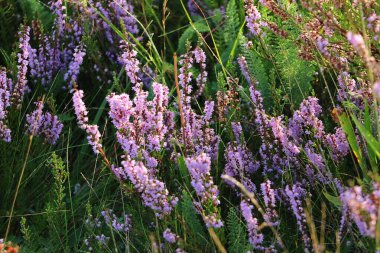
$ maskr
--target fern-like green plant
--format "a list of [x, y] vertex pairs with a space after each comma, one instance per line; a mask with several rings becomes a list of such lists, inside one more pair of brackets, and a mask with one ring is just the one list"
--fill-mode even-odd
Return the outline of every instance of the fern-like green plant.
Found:
[[261, 93], [263, 98], [264, 108], [269, 109], [271, 102], [271, 89], [267, 72], [265, 67], [263, 58], [253, 49], [249, 49], [245, 46], [247, 43], [247, 39], [242, 34], [239, 38], [239, 44], [241, 53], [245, 58], [247, 62], [248, 66], [248, 70], [250, 74], [257, 82], [257, 88]]
[[192, 202], [192, 200], [189, 194], [183, 191], [183, 195], [180, 207], [181, 213], [186, 223], [189, 227], [190, 229], [190, 233], [194, 239], [194, 241], [198, 242], [202, 247], [206, 247], [208, 243], [208, 238], [202, 225], [197, 214]]
[[229, 210], [226, 223], [228, 232], [227, 236], [228, 242], [228, 248], [229, 252], [237, 252], [235, 253], [242, 252], [247, 252], [247, 250], [251, 247], [248, 241], [246, 236], [247, 232], [244, 223], [243, 223], [238, 215], [237, 211], [235, 207], [231, 207]]
[[313, 63], [304, 60], [300, 58], [297, 47], [294, 47], [294, 42], [289, 39], [281, 40], [279, 42], [278, 48], [275, 49], [276, 63], [280, 73], [280, 78], [284, 85], [284, 90], [285, 94], [289, 94], [292, 105], [297, 109], [302, 100], [309, 96], [312, 89], [311, 82], [314, 78], [314, 75], [316, 71], [316, 68]]

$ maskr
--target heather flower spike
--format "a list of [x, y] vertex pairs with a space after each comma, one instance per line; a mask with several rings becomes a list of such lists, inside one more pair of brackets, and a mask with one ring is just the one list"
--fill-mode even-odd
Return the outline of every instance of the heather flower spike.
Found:
[[74, 107], [76, 117], [78, 125], [81, 129], [85, 130], [87, 134], [87, 138], [89, 143], [92, 147], [93, 151], [95, 154], [99, 154], [101, 152], [102, 148], [101, 139], [101, 135], [100, 133], [97, 125], [94, 125], [88, 124], [88, 112], [86, 107], [83, 101], [83, 90], [78, 90], [74, 84], [74, 88], [71, 91], [73, 95], [72, 99]]
[[23, 26], [19, 34], [19, 47], [21, 51], [17, 56], [18, 58], [18, 64], [17, 81], [14, 87], [12, 95], [12, 106], [19, 108], [23, 100], [24, 95], [29, 89], [27, 85], [28, 80], [26, 75], [27, 75], [29, 60], [29, 50], [30, 44], [29, 46], [30, 36], [30, 26]]
[[11, 79], [7, 77], [6, 69], [2, 68], [1, 70], [0, 68], [0, 139], [1, 139], [6, 142], [10, 142], [11, 140], [11, 131], [7, 125], [6, 120], [9, 108], [11, 105], [11, 96], [13, 85], [12, 81]]
[[32, 135], [36, 136], [40, 135], [44, 137], [45, 141], [50, 144], [55, 144], [58, 139], [64, 125], [58, 120], [58, 117], [48, 112], [43, 113], [43, 101], [39, 101], [36, 103], [37, 109], [30, 114], [26, 115], [27, 127], [27, 132]]
[[[201, 153], [200, 155], [192, 157], [186, 158], [185, 162], [190, 174], [191, 180], [191, 184], [194, 188], [197, 195], [200, 201], [194, 203], [197, 208], [201, 213], [205, 213], [204, 217], [207, 227], [219, 228], [223, 226], [223, 222], [217, 217], [219, 216], [217, 208], [220, 203], [218, 196], [220, 194], [216, 185], [214, 185], [212, 176], [210, 175], [211, 165], [211, 158], [204, 153]], [[211, 210], [208, 210], [204, 207], [210, 205], [212, 206]]]

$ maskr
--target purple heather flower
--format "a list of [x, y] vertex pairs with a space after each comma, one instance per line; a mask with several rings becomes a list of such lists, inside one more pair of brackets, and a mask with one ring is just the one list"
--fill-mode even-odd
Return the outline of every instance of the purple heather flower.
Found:
[[54, 0], [49, 2], [50, 8], [55, 15], [57, 16], [54, 20], [55, 25], [57, 28], [57, 34], [59, 37], [63, 37], [64, 29], [65, 31], [66, 8], [62, 0]]
[[[257, 171], [259, 164], [253, 160], [253, 155], [246, 145], [242, 131], [241, 124], [238, 122], [233, 122], [231, 124], [235, 137], [235, 141], [230, 142], [227, 146], [224, 157], [225, 155], [226, 164], [224, 170], [224, 174], [226, 174], [237, 179], [238, 181], [242, 182], [245, 187], [251, 191], [255, 191], [255, 186], [250, 179], [250, 177], [253, 173]], [[228, 184], [234, 187], [234, 185], [227, 181]]]
[[206, 55], [204, 51], [198, 46], [193, 50], [193, 54], [195, 62], [200, 65], [200, 70], [201, 68], [200, 74], [197, 76], [196, 81], [198, 88], [196, 95], [197, 97], [201, 95], [203, 93], [205, 86], [206, 81], [207, 83], [207, 78], [208, 74], [206, 70]]
[[18, 66], [17, 81], [14, 87], [12, 98], [13, 106], [20, 107], [23, 100], [24, 94], [28, 91], [27, 82], [28, 82], [26, 77], [28, 69], [29, 59], [29, 50], [30, 44], [29, 46], [30, 36], [30, 26], [23, 26], [21, 31], [19, 33], [19, 47], [21, 51], [18, 55]]
[[161, 218], [169, 214], [177, 203], [178, 202], [178, 198], [169, 195], [168, 191], [164, 183], [160, 181], [150, 174], [146, 166], [140, 161], [134, 161], [127, 155], [122, 163], [125, 172], [137, 191], [141, 194], [144, 204], [152, 209], [157, 217]]
[[354, 220], [360, 232], [363, 236], [367, 236], [373, 238], [375, 237], [376, 227], [380, 211], [380, 183], [374, 182], [372, 191], [367, 194], [363, 192], [362, 187], [358, 186], [355, 186], [346, 190], [345, 192], [341, 193], [340, 198], [345, 205], [347, 206], [350, 217]]
[[89, 143], [92, 147], [95, 154], [99, 153], [102, 147], [100, 139], [101, 135], [98, 129], [98, 125], [92, 125], [88, 124], [88, 112], [86, 107], [83, 101], [83, 91], [76, 89], [76, 88], [72, 90], [73, 96], [72, 100], [73, 102], [75, 112], [78, 125], [81, 129], [85, 130], [87, 134], [87, 138]]
[[275, 209], [276, 207], [276, 197], [275, 192], [271, 187], [272, 183], [270, 180], [266, 180], [265, 182], [260, 185], [261, 189], [261, 190], [266, 208], [264, 217], [265, 221], [270, 223], [273, 225], [278, 225], [279, 221], [278, 220], [278, 215]]
[[35, 136], [40, 132], [39, 129], [42, 124], [42, 112], [44, 105], [42, 101], [39, 101], [35, 103], [37, 108], [30, 114], [26, 115], [26, 119], [28, 128], [27, 132], [32, 135]]
[[43, 113], [43, 103], [40, 101], [36, 103], [37, 109], [30, 114], [26, 115], [27, 126], [28, 128], [27, 132], [33, 136], [42, 135], [47, 143], [54, 145], [58, 139], [64, 125], [58, 120], [58, 117], [48, 112]]
[[86, 54], [85, 48], [82, 46], [78, 46], [74, 49], [73, 58], [71, 62], [70, 62], [68, 70], [64, 77], [64, 80], [69, 82], [69, 88], [71, 88], [77, 83], [78, 77], [80, 70], [80, 66], [82, 65], [83, 61], [83, 59]]
[[262, 34], [261, 28], [262, 26], [266, 26], [266, 23], [260, 21], [261, 17], [261, 15], [254, 4], [254, 0], [244, 0], [245, 5], [243, 6], [245, 7], [247, 26], [252, 34], [256, 36], [261, 36]]
[[203, 209], [202, 205], [212, 205], [215, 211], [210, 214], [205, 214], [205, 222], [208, 227], [213, 227], [218, 228], [224, 225], [221, 220], [216, 218], [217, 216], [217, 207], [220, 202], [218, 198], [219, 193], [218, 189], [216, 185], [214, 185], [212, 176], [210, 175], [211, 165], [211, 158], [204, 153], [199, 154], [201, 155], [186, 158], [185, 162], [189, 172], [191, 179], [191, 184], [194, 188], [196, 193], [200, 200], [200, 203], [195, 203], [196, 206]]
[[335, 129], [335, 133], [333, 134], [329, 134], [325, 135], [324, 140], [325, 145], [329, 147], [330, 147], [332, 154], [332, 158], [335, 160], [340, 160], [344, 157], [349, 153], [349, 145], [345, 134], [342, 128], [340, 127]]
[[250, 242], [254, 249], [258, 250], [262, 250], [264, 249], [262, 245], [264, 238], [263, 234], [259, 232], [258, 228], [259, 226], [257, 218], [253, 218], [252, 212], [253, 206], [249, 204], [246, 200], [242, 200], [240, 204], [240, 208], [243, 216], [247, 224], [249, 242]]
[[302, 205], [302, 200], [306, 193], [304, 189], [298, 184], [296, 184], [292, 186], [287, 185], [285, 189], [285, 192], [288, 198], [289, 204], [290, 202], [291, 209], [296, 218], [297, 222], [298, 228], [300, 232], [306, 249], [310, 246], [310, 239], [307, 234], [306, 227], [306, 218]]
[[113, 212], [113, 210], [109, 210], [105, 211], [102, 211], [101, 214], [103, 217], [107, 225], [112, 227], [115, 231], [124, 233], [128, 233], [130, 231], [131, 227], [131, 219], [129, 215], [125, 214], [123, 218], [118, 218]]
[[1, 139], [6, 142], [10, 142], [11, 140], [11, 131], [8, 127], [5, 122], [8, 112], [8, 108], [10, 107], [11, 103], [11, 96], [12, 88], [13, 84], [11, 79], [7, 77], [6, 69], [1, 67], [0, 72], [0, 139]]
[[170, 228], [167, 228], [163, 233], [163, 237], [168, 243], [172, 244], [176, 242], [178, 238], [178, 237], [175, 233], [171, 232]]
[[[240, 55], [237, 59], [237, 61], [239, 65], [240, 69], [242, 73], [249, 85], [249, 86], [253, 86], [254, 85], [252, 79], [252, 78], [249, 73], [248, 66], [248, 64], [244, 56]], [[256, 98], [254, 101], [255, 104], [256, 100]]]

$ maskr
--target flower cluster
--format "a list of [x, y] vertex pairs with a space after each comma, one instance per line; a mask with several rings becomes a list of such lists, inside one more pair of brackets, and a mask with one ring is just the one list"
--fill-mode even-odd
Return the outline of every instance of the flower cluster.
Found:
[[[247, 146], [243, 136], [241, 124], [238, 122], [231, 123], [232, 127], [235, 137], [235, 141], [229, 142], [225, 151], [225, 155], [226, 164], [224, 170], [224, 174], [226, 174], [237, 179], [238, 181], [242, 182], [244, 186], [252, 192], [256, 189], [250, 178], [252, 174], [258, 170], [259, 164], [252, 159], [253, 155]], [[231, 185], [229, 181], [226, 182]]]
[[353, 219], [359, 230], [362, 235], [374, 238], [376, 230], [376, 226], [378, 222], [378, 218], [380, 213], [380, 183], [373, 183], [373, 187], [372, 191], [368, 193], [364, 193], [362, 187], [358, 186], [353, 187], [348, 189], [340, 194], [340, 198], [344, 204], [348, 207], [349, 216]]
[[268, 179], [260, 185], [261, 189], [261, 191], [266, 209], [265, 211], [264, 220], [272, 225], [277, 225], [279, 224], [277, 211], [276, 210], [276, 197], [274, 189], [271, 188], [272, 182]]
[[11, 131], [7, 125], [6, 124], [6, 119], [8, 112], [8, 108], [10, 107], [11, 103], [11, 96], [12, 88], [13, 84], [11, 79], [7, 77], [6, 69], [2, 68], [1, 70], [0, 68], [0, 139], [1, 139], [6, 142], [10, 142], [11, 140]]
[[[178, 63], [182, 65], [179, 71], [179, 83], [182, 88], [180, 93], [183, 112], [183, 116], [185, 125], [181, 129], [180, 138], [184, 143], [185, 148], [188, 153], [196, 153], [194, 154], [206, 153], [214, 160], [217, 155], [220, 138], [215, 132], [213, 128], [209, 127], [211, 118], [214, 110], [214, 101], [205, 101], [204, 115], [198, 115], [193, 109], [191, 105], [192, 99], [198, 95], [200, 95], [203, 90], [203, 83], [207, 75], [205, 71], [205, 56], [203, 51], [199, 47], [192, 51], [188, 52], [181, 56], [181, 60]], [[197, 78], [197, 84], [200, 85], [197, 92], [193, 97], [193, 87], [191, 83], [193, 74], [190, 70], [194, 61], [201, 63], [201, 72]]]
[[306, 218], [303, 207], [302, 206], [302, 201], [305, 196], [306, 192], [299, 184], [295, 184], [291, 186], [287, 185], [285, 189], [285, 193], [287, 197], [290, 204], [291, 209], [296, 218], [299, 231], [300, 231], [305, 248], [308, 248], [310, 245], [310, 239], [306, 231]]
[[[220, 203], [218, 197], [219, 193], [218, 189], [216, 185], [214, 185], [212, 176], [210, 175], [211, 165], [211, 160], [209, 156], [205, 153], [201, 153], [200, 155], [192, 157], [186, 158], [185, 162], [189, 172], [191, 179], [191, 184], [194, 188], [197, 195], [200, 201], [194, 203], [198, 210], [202, 213], [207, 212], [204, 216], [205, 223], [209, 227], [213, 227], [218, 228], [223, 226], [223, 222], [218, 218], [217, 207]], [[212, 209], [209, 214], [208, 211], [210, 210], [204, 210], [203, 206], [210, 206], [211, 203]]]
[[124, 161], [122, 162], [123, 168], [114, 168], [113, 170], [118, 178], [125, 179], [127, 175], [137, 191], [141, 193], [142, 198], [145, 205], [153, 209], [158, 217], [162, 217], [171, 212], [178, 199], [169, 195], [164, 183], [156, 178], [156, 168], [158, 164], [158, 160], [154, 157], [155, 153], [166, 147], [170, 136], [169, 132], [172, 125], [169, 120], [173, 118], [173, 114], [168, 109], [168, 88], [160, 83], [153, 83], [154, 98], [150, 101], [147, 100], [148, 93], [137, 88], [135, 96], [132, 101], [128, 94], [111, 94], [107, 98], [110, 108], [109, 114], [117, 131], [117, 139], [125, 154]]
[[80, 71], [80, 66], [82, 65], [84, 56], [85, 56], [85, 49], [81, 46], [77, 46], [74, 51], [73, 56], [73, 58], [69, 65], [68, 70], [64, 77], [64, 80], [69, 82], [69, 88], [71, 88], [76, 84], [78, 79], [78, 75]]
[[24, 26], [19, 34], [19, 47], [21, 51], [18, 55], [18, 66], [17, 81], [14, 88], [12, 95], [12, 105], [16, 107], [20, 107], [23, 100], [24, 95], [28, 90], [27, 82], [27, 77], [26, 77], [28, 69], [29, 59], [29, 50], [30, 44], [29, 46], [30, 36], [30, 26]]
[[247, 26], [252, 34], [256, 36], [261, 36], [262, 34], [261, 26], [266, 26], [266, 23], [260, 21], [261, 17], [261, 15], [254, 4], [254, 1], [252, 0], [244, 0], [245, 4], [246, 18]]
[[72, 99], [74, 107], [76, 117], [78, 125], [81, 129], [85, 130], [87, 134], [87, 139], [89, 143], [92, 147], [95, 154], [98, 154], [102, 148], [101, 141], [100, 142], [101, 135], [100, 133], [97, 125], [92, 125], [88, 124], [88, 112], [86, 107], [83, 101], [83, 91], [76, 88], [75, 87], [72, 91], [73, 95]]
[[[319, 118], [323, 110], [315, 97], [309, 97], [302, 102], [299, 110], [296, 110], [286, 124], [282, 116], [272, 117], [267, 114], [264, 108], [261, 93], [255, 88], [255, 83], [249, 73], [247, 64], [245, 58], [241, 56], [238, 60], [239, 65], [244, 76], [250, 86], [250, 93], [255, 117], [254, 122], [262, 142], [259, 152], [263, 169], [264, 175], [274, 172], [276, 176], [281, 175], [284, 167], [302, 168], [304, 166], [311, 182], [315, 181], [315, 175], [321, 182], [326, 182], [331, 181], [331, 175], [326, 169], [325, 163], [321, 155], [318, 150], [324, 147], [330, 150], [333, 158], [337, 158], [342, 159], [348, 154], [349, 146], [342, 128], [337, 128], [334, 134], [326, 134], [323, 123]], [[310, 164], [303, 165], [302, 161], [305, 155]], [[315, 140], [320, 140], [322, 147], [316, 146]], [[315, 172], [313, 168], [318, 168]], [[304, 175], [299, 175], [301, 179]]]
[[36, 103], [37, 107], [32, 113], [26, 115], [27, 128], [27, 132], [32, 135], [36, 136], [40, 135], [44, 137], [45, 141], [50, 144], [55, 144], [58, 139], [64, 125], [58, 120], [58, 117], [48, 112], [43, 113], [43, 103], [44, 102], [40, 101]]
[[249, 237], [249, 241], [255, 250], [264, 250], [264, 248], [262, 245], [264, 238], [263, 234], [259, 232], [258, 228], [259, 226], [257, 218], [253, 218], [252, 212], [253, 206], [249, 204], [249, 202], [245, 200], [242, 200], [240, 204], [240, 208], [243, 216], [247, 224], [247, 226]]
[[136, 190], [140, 193], [145, 206], [150, 207], [154, 211], [156, 216], [160, 218], [164, 217], [166, 215], [170, 214], [173, 208], [178, 202], [178, 198], [171, 196], [168, 191], [164, 183], [154, 177], [154, 176], [142, 162], [133, 160], [130, 157], [126, 156], [124, 161], [122, 161], [124, 172], [128, 177], [131, 182], [134, 186]]
[[112, 227], [116, 232], [128, 233], [132, 227], [130, 215], [126, 214], [124, 216], [122, 220], [113, 213], [113, 210], [109, 210], [105, 211], [102, 211], [101, 214], [103, 216], [104, 220], [107, 225]]
[[178, 235], [174, 234], [176, 233], [171, 232], [171, 230], [172, 229], [168, 228], [163, 232], [163, 237], [167, 242], [171, 244], [175, 243], [178, 239]]

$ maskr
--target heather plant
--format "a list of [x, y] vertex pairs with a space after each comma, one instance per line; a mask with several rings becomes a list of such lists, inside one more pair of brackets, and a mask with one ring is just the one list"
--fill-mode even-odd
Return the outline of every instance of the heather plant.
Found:
[[[158, 1], [110, 0], [104, 1], [38, 0], [0, 1], [0, 15], [6, 25], [14, 21], [19, 31], [0, 23], [0, 190], [0, 251], [13, 250], [25, 252], [268, 252], [374, 252], [380, 247], [379, 212], [379, 164], [380, 152], [379, 127], [380, 71], [379, 58], [380, 8], [376, 1], [346, 1], [200, 0]], [[15, 36], [7, 39], [3, 29]]]

